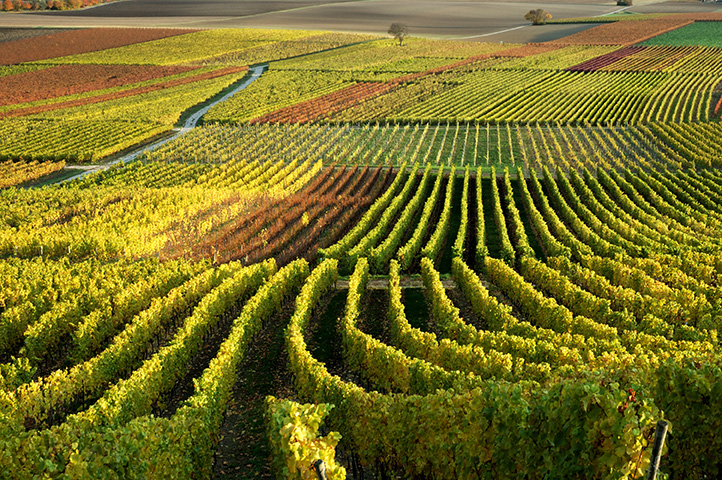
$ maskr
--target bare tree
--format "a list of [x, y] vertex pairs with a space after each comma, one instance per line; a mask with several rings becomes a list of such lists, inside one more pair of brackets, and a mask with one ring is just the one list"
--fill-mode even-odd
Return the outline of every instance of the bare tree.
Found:
[[526, 14], [524, 18], [529, 21], [534, 25], [542, 25], [546, 23], [546, 21], [551, 19], [553, 16], [542, 9], [534, 9], [536, 10], [531, 10]]
[[397, 39], [401, 47], [403, 40], [408, 34], [408, 28], [406, 24], [400, 23], [392, 23], [389, 28], [388, 33], [393, 36], [396, 41]]

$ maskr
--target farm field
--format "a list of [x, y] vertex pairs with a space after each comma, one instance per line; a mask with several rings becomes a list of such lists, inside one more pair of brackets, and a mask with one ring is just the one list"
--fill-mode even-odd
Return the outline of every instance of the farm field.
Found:
[[[722, 46], [710, 41], [722, 18], [714, 13], [610, 16], [568, 36], [538, 43], [465, 42], [409, 37], [402, 42], [366, 33], [261, 29], [182, 29], [99, 28], [0, 33], [0, 327], [0, 478], [195, 478], [200, 479], [317, 478], [311, 464], [322, 459], [329, 478], [643, 479], [648, 473], [660, 420], [670, 426], [659, 465], [664, 479], [718, 478], [722, 473], [719, 451], [722, 305]], [[128, 1], [99, 8], [140, 8], [144, 2]]]
[[722, 43], [720, 40], [720, 27], [718, 22], [697, 22], [678, 30], [669, 32], [665, 34], [645, 42], [648, 45], [688, 45], [718, 47], [722, 47]]

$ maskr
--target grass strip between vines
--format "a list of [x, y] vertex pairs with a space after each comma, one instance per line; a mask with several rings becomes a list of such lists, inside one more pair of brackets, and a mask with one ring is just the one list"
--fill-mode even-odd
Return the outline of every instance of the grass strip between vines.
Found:
[[295, 301], [291, 298], [268, 321], [252, 342], [246, 355], [238, 370], [238, 376], [225, 418], [220, 431], [220, 440], [214, 460], [213, 478], [233, 480], [246, 479], [273, 478], [269, 463], [270, 451], [266, 435], [264, 420], [265, 399], [268, 394], [280, 398], [294, 398], [291, 375], [288, 371], [283, 336], [286, 325], [295, 307]]

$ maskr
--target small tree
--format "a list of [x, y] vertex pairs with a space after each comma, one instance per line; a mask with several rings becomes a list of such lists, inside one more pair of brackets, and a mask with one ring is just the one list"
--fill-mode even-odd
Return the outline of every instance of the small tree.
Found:
[[403, 40], [408, 34], [408, 29], [406, 25], [402, 23], [392, 23], [388, 30], [388, 34], [392, 35], [396, 41], [397, 39], [401, 47]]
[[617, 0], [617, 5], [620, 6], [632, 6], [633, 4], [633, 0]]
[[553, 16], [542, 9], [534, 9], [536, 10], [531, 10], [526, 14], [524, 18], [529, 21], [534, 25], [542, 25], [546, 23], [546, 21], [551, 19]]

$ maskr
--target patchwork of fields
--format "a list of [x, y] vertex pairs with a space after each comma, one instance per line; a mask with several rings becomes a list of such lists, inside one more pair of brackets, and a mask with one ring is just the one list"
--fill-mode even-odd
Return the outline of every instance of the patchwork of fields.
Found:
[[[0, 478], [316, 478], [310, 463], [322, 458], [330, 478], [538, 478], [637, 479], [647, 475], [658, 420], [671, 424], [660, 466], [668, 478], [717, 478], [722, 472], [718, 443], [721, 413], [722, 245], [722, 44], [722, 15], [684, 14], [611, 21], [556, 41], [531, 45], [407, 39], [404, 44], [370, 35], [288, 30], [81, 29], [5, 36], [0, 57]], [[268, 66], [258, 79], [202, 116], [202, 124], [162, 144], [190, 114], [247, 80], [249, 67]], [[144, 146], [136, 160], [123, 162], [124, 154]], [[95, 172], [58, 183], [87, 168]]]

